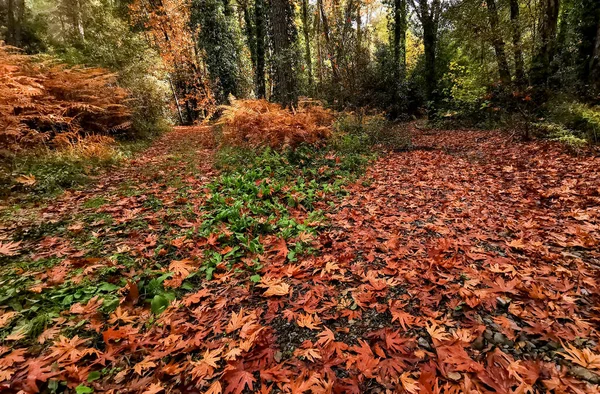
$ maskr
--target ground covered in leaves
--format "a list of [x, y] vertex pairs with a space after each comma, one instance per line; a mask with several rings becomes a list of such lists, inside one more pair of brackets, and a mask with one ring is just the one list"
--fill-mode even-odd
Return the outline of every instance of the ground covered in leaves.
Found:
[[367, 158], [330, 152], [283, 155], [268, 151], [244, 156], [234, 152], [215, 154], [208, 127], [172, 131], [127, 167], [101, 178], [94, 189], [67, 193], [47, 206], [4, 209], [0, 234], [0, 305], [0, 390], [8, 392], [44, 392], [237, 393], [251, 392], [328, 393], [457, 393], [598, 392], [600, 383], [599, 288], [600, 159], [592, 156], [573, 157], [554, 144], [539, 142], [521, 143], [496, 132], [414, 130], [413, 150], [383, 155], [355, 180]]

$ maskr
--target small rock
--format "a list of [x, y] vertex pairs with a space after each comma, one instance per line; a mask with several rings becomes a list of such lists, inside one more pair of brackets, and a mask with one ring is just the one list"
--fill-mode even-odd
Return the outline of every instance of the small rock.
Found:
[[486, 329], [484, 333], [484, 337], [487, 341], [492, 342], [493, 338], [493, 332], [491, 330], [487, 329]]
[[485, 339], [481, 336], [479, 336], [473, 343], [472, 341], [471, 347], [476, 350], [480, 350], [479, 351], [483, 350], [485, 345], [484, 340]]
[[511, 301], [511, 299], [507, 297], [503, 297], [499, 296], [498, 298], [497, 296], [498, 305], [501, 307], [508, 307]]
[[587, 369], [580, 366], [572, 366], [570, 369], [571, 374], [576, 377], [580, 379], [585, 380], [593, 384], [600, 384], [600, 375], [597, 374]]
[[275, 352], [274, 356], [274, 360], [279, 363], [281, 360], [283, 356], [282, 352], [280, 351], [276, 351], [278, 352]]
[[447, 377], [451, 380], [455, 381], [459, 381], [462, 379], [462, 375], [460, 373], [456, 372], [449, 372], [448, 374], [447, 372]]
[[425, 338], [421, 337], [419, 337], [417, 341], [419, 345], [419, 346], [423, 347], [427, 349], [431, 349], [431, 347], [429, 343]]

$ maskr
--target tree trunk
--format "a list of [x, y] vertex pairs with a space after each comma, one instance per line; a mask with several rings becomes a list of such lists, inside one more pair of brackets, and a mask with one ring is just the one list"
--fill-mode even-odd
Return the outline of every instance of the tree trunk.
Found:
[[298, 98], [296, 70], [296, 56], [294, 48], [294, 44], [296, 37], [293, 14], [293, 10], [289, 0], [271, 0], [271, 16], [272, 42], [274, 58], [274, 99], [285, 107], [296, 106]]
[[555, 42], [557, 30], [560, 4], [560, 0], [542, 0], [542, 15], [539, 27], [539, 44], [537, 52], [533, 60], [531, 75], [533, 83], [537, 85], [546, 85], [550, 76], [550, 71], [551, 63], [554, 57], [555, 51]]
[[504, 39], [503, 41], [499, 27], [499, 20], [497, 8], [495, 0], [486, 0], [492, 36], [492, 42], [495, 52], [501, 81], [505, 84], [510, 83], [511, 79], [510, 71], [506, 55]]
[[242, 9], [243, 16], [245, 27], [245, 33], [247, 41], [248, 48], [250, 52], [251, 62], [254, 72], [254, 77], [255, 89], [258, 84], [257, 81], [257, 75], [256, 71], [257, 67], [257, 54], [256, 33], [254, 24], [252, 20], [248, 4], [246, 1], [241, 1], [240, 6]]
[[418, 8], [414, 0], [411, 0], [414, 8], [417, 9], [417, 13], [423, 30], [423, 39], [425, 58], [425, 67], [426, 93], [427, 99], [430, 103], [430, 115], [434, 113], [437, 105], [436, 84], [437, 86], [436, 63], [437, 38], [439, 19], [441, 12], [441, 0], [433, 0], [430, 6], [429, 0], [418, 0]]
[[590, 75], [593, 82], [594, 86], [597, 91], [600, 91], [600, 14], [597, 19], [597, 26], [596, 31], [597, 29], [592, 59], [591, 59], [590, 63]]
[[303, 30], [305, 49], [305, 61], [307, 69], [308, 79], [308, 83], [311, 94], [314, 82], [313, 78], [312, 59], [310, 45], [310, 33], [308, 5], [308, 0], [302, 0], [302, 18]]
[[517, 84], [523, 84], [526, 78], [521, 39], [520, 13], [519, 2], [518, 0], [510, 0], [510, 12], [512, 28], [512, 38], [515, 66], [515, 73]]
[[74, 36], [78, 42], [82, 43], [85, 39], [85, 32], [84, 28], [83, 19], [82, 0], [72, 0], [67, 3], [68, 5], [72, 23]]
[[341, 80], [336, 57], [335, 56], [335, 52], [332, 47], [331, 36], [328, 20], [324, 9], [323, 0], [318, 0], [318, 4], [325, 41], [325, 45], [327, 52], [329, 58], [332, 65], [332, 72], [333, 76], [334, 84], [339, 84], [340, 80]]
[[14, 46], [19, 48], [22, 44], [22, 25], [24, 17], [25, 5], [24, 0], [8, 0], [7, 9], [7, 23], [6, 44]]
[[265, 5], [264, 0], [255, 0], [255, 18], [256, 40], [256, 67], [255, 71], [256, 91], [256, 96], [259, 98], [266, 98], [265, 66], [265, 52], [266, 32], [265, 9]]
[[406, 41], [407, 17], [406, 0], [394, 0], [394, 32], [393, 39], [394, 61], [394, 71], [396, 75], [396, 82], [399, 83], [404, 79], [406, 64]]

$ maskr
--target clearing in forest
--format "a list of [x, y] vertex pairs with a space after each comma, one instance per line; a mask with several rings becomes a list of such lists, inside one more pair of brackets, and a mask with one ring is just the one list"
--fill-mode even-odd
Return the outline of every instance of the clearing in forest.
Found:
[[228, 162], [214, 153], [208, 128], [177, 128], [121, 170], [101, 178], [93, 188], [64, 194], [49, 205], [4, 211], [1, 232], [0, 391], [56, 392], [68, 387], [80, 393], [103, 392], [177, 393], [310, 392], [314, 393], [563, 392], [597, 392], [600, 379], [599, 311], [600, 237], [600, 158], [572, 156], [553, 143], [516, 141], [497, 132], [414, 130], [413, 150], [387, 154], [374, 161], [360, 178], [344, 185], [349, 163], [329, 154], [314, 160], [300, 152], [288, 159], [269, 151], [247, 160], [243, 171], [228, 172]]

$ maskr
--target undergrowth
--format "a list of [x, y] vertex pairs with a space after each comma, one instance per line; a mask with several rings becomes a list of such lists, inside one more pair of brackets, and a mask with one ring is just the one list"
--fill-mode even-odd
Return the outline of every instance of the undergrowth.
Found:
[[[136, 258], [110, 247], [117, 240], [95, 237], [96, 228], [85, 228], [77, 233], [70, 230], [73, 221], [87, 223], [97, 221], [111, 196], [100, 197], [84, 202], [83, 213], [58, 226], [41, 229], [32, 239], [33, 232], [13, 240], [25, 242], [40, 242], [47, 237], [65, 238], [83, 252], [82, 260], [73, 266], [62, 258], [38, 258], [33, 254], [2, 258], [0, 300], [16, 315], [0, 328], [0, 338], [40, 346], [39, 335], [78, 303], [84, 305], [95, 297], [99, 305], [99, 312], [109, 316], [115, 311], [124, 288], [134, 282], [139, 293], [139, 303], [146, 304], [156, 316], [175, 300], [196, 289], [203, 280], [211, 280], [218, 267], [234, 269], [255, 283], [261, 280], [260, 272], [266, 257], [277, 249], [287, 261], [296, 261], [299, 255], [312, 253], [311, 243], [327, 224], [324, 213], [335, 199], [346, 195], [344, 185], [358, 178], [374, 155], [365, 149], [353, 150], [348, 147], [361, 146], [357, 133], [345, 138], [343, 143], [332, 141], [331, 146], [339, 149], [302, 145], [296, 148], [277, 151], [267, 147], [255, 149], [223, 146], [215, 154], [215, 166], [221, 174], [207, 184], [198, 210], [189, 211], [190, 217], [199, 217], [201, 225], [194, 229], [171, 227], [167, 214], [154, 233], [158, 236], [154, 251], [142, 258]], [[181, 251], [171, 246], [173, 237], [206, 244], [198, 258], [199, 266], [183, 277], [176, 287], [171, 284], [178, 274], [172, 270], [173, 260], [179, 260]], [[54, 173], [59, 182], [73, 182], [74, 169], [62, 178], [52, 165], [67, 169], [76, 168], [82, 163], [48, 161], [42, 165], [39, 160], [25, 169], [38, 176], [43, 171]], [[117, 225], [109, 217], [103, 221], [115, 233], [135, 233], [147, 229], [148, 223], [138, 223], [142, 218]], [[165, 209], [160, 196], [141, 191], [146, 197], [144, 208], [159, 214]], [[191, 198], [190, 190], [184, 183], [172, 181], [170, 185], [184, 198]], [[69, 335], [88, 335], [83, 324], [74, 324]], [[190, 161], [188, 168], [194, 176], [194, 155], [182, 154], [180, 160]], [[84, 268], [97, 263], [104, 265], [90, 276]], [[64, 281], [54, 284], [53, 275], [63, 275], [62, 268], [66, 263]], [[184, 206], [175, 217], [189, 215]]]
[[19, 154], [8, 161], [0, 162], [0, 199], [13, 195], [31, 200], [55, 196], [65, 190], [80, 187], [87, 184], [104, 171], [121, 163], [123, 159], [127, 158], [149, 146], [151, 139], [106, 143], [94, 143], [86, 141], [57, 150], [41, 148]]

